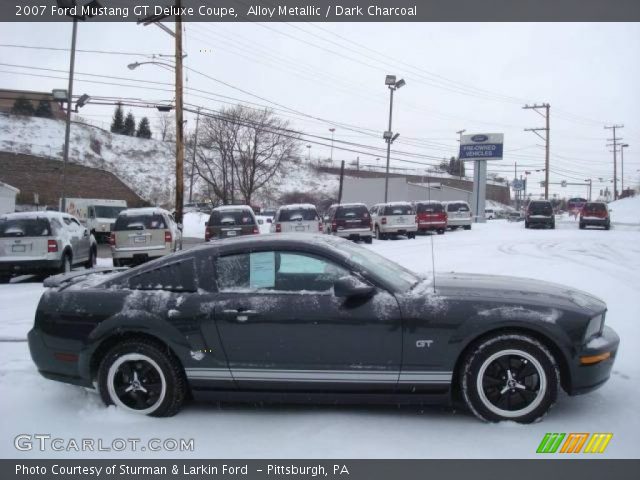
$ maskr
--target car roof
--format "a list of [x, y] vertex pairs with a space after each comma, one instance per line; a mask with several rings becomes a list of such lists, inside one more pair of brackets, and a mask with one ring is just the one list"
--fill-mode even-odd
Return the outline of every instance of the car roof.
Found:
[[141, 208], [137, 208], [127, 209], [120, 212], [118, 216], [133, 216], [161, 214], [165, 214], [170, 215], [170, 212], [164, 209], [157, 207], [145, 207]]
[[360, 206], [364, 206], [366, 209], [366, 204], [359, 202], [355, 202], [351, 203], [346, 203], [334, 204], [330, 206], [330, 208], [337, 207], [347, 207]]
[[253, 209], [250, 206], [246, 205], [224, 205], [213, 208], [213, 212], [217, 211], [221, 212], [226, 211], [249, 210], [253, 213]]
[[408, 201], [393, 201], [395, 202], [390, 202], [384, 203], [381, 205], [390, 206], [405, 206], [407, 205], [411, 206], [411, 203]]
[[0, 218], [9, 219], [18, 219], [22, 218], [26, 219], [45, 218], [51, 219], [52, 218], [69, 217], [76, 218], [71, 215], [64, 212], [52, 211], [46, 211], [41, 211], [15, 212], [3, 214], [0, 214]]
[[289, 204], [280, 206], [279, 209], [285, 210], [292, 209], [316, 209], [315, 205], [308, 203], [300, 203], [298, 204]]
[[418, 200], [414, 202], [417, 204], [442, 204], [447, 202], [444, 202], [436, 200]]

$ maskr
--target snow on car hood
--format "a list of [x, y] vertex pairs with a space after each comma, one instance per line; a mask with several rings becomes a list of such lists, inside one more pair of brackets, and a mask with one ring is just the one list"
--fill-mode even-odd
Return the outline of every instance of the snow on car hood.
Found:
[[595, 315], [606, 310], [606, 304], [600, 299], [588, 293], [555, 283], [525, 278], [506, 276], [463, 273], [451, 273], [437, 273], [435, 280], [437, 290], [441, 295], [471, 298], [476, 297], [487, 300], [492, 299], [510, 302], [549, 307], [549, 318], [558, 318], [555, 309], [567, 309]]

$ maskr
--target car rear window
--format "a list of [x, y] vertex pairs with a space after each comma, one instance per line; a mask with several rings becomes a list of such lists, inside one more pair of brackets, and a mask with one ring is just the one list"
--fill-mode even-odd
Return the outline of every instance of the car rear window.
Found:
[[533, 215], [551, 215], [553, 210], [551, 204], [548, 202], [530, 202], [528, 209], [529, 213]]
[[279, 221], [283, 222], [290, 221], [313, 221], [318, 219], [317, 210], [310, 208], [302, 208], [300, 209], [284, 209], [280, 211], [279, 217]]
[[587, 203], [584, 207], [584, 211], [590, 213], [602, 213], [607, 211], [606, 207], [604, 204], [598, 203]]
[[241, 209], [237, 210], [224, 210], [214, 211], [210, 217], [209, 226], [243, 225], [255, 225], [253, 214], [247, 210]]
[[136, 215], [132, 216], [126, 215], [118, 217], [115, 223], [115, 231], [136, 230], [147, 230], [166, 229], [167, 226], [162, 215]]
[[399, 215], [410, 215], [413, 213], [413, 209], [411, 205], [387, 205], [384, 210], [384, 215], [390, 215], [388, 216]]
[[452, 212], [466, 212], [470, 211], [470, 210], [469, 206], [465, 203], [450, 203], [448, 204], [447, 205], [447, 211]]
[[442, 204], [436, 203], [421, 203], [417, 204], [417, 213], [439, 213], [444, 212], [444, 208]]
[[29, 237], [48, 236], [52, 235], [50, 223], [46, 218], [16, 218], [14, 219], [0, 219], [0, 237]]
[[368, 218], [369, 214], [367, 208], [363, 205], [358, 205], [356, 206], [342, 206], [337, 209], [336, 214], [336, 219], [346, 220], [358, 218]]

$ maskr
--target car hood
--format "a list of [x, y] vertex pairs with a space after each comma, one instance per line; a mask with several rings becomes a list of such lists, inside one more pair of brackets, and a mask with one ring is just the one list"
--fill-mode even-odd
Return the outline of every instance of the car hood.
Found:
[[555, 283], [518, 277], [478, 274], [460, 273], [438, 273], [435, 279], [436, 289], [439, 295], [446, 297], [461, 297], [469, 299], [477, 298], [486, 301], [492, 301], [535, 306], [541, 306], [565, 310], [570, 310], [591, 315], [599, 314], [606, 310], [606, 304], [600, 299], [588, 293]]

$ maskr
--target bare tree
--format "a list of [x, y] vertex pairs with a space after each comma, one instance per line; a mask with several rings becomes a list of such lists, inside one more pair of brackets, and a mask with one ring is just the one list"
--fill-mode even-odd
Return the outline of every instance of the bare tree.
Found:
[[250, 205], [254, 193], [265, 185], [280, 171], [282, 163], [295, 156], [299, 145], [299, 135], [290, 129], [288, 123], [276, 117], [269, 110], [259, 111], [240, 106], [222, 110], [220, 115], [206, 117], [202, 123], [202, 141], [196, 155], [197, 159], [195, 166], [199, 176], [203, 179], [223, 204], [235, 203], [237, 193], [245, 203]]
[[168, 113], [159, 113], [156, 118], [156, 128], [162, 141], [175, 141], [175, 118], [172, 114]]

